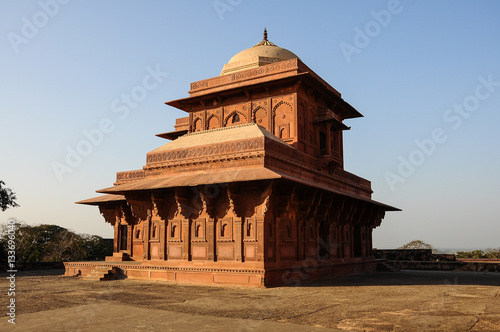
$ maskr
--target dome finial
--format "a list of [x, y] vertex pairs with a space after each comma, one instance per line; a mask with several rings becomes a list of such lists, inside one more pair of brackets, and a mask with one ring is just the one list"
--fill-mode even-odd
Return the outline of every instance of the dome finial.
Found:
[[267, 30], [265, 27], [264, 31], [263, 40], [267, 41], [268, 40], [267, 35]]

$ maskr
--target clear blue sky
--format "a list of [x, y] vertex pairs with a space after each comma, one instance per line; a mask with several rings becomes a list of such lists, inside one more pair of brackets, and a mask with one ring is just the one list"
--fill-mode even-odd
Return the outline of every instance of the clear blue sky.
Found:
[[[402, 212], [388, 214], [382, 224], [374, 233], [374, 245], [379, 248], [396, 247], [417, 238], [439, 247], [483, 248], [500, 246], [499, 188], [500, 184], [500, 64], [499, 21], [500, 1], [251, 1], [247, 0], [193, 1], [112, 1], [42, 0], [40, 1], [0, 1], [0, 79], [1, 112], [0, 178], [17, 193], [21, 207], [0, 212], [2, 222], [13, 217], [31, 224], [44, 223], [57, 224], [77, 232], [112, 237], [112, 229], [100, 215], [96, 207], [74, 205], [75, 201], [96, 196], [94, 190], [112, 186], [117, 171], [140, 169], [145, 163], [145, 153], [167, 142], [153, 135], [172, 130], [175, 118], [183, 116], [182, 112], [164, 105], [165, 101], [187, 97], [190, 82], [217, 76], [226, 62], [236, 53], [259, 42], [266, 26], [271, 41], [294, 52], [311, 68], [342, 93], [342, 97], [366, 117], [345, 121], [353, 128], [345, 134], [345, 169], [372, 181], [374, 199], [402, 208]], [[71, 168], [66, 162], [69, 150], [78, 148], [86, 154], [80, 160], [73, 158]], [[84, 132], [92, 132], [102, 125], [107, 132], [90, 143]], [[58, 178], [53, 165], [69, 166]], [[136, 98], [127, 105], [121, 98], [134, 93]], [[155, 81], [147, 77], [150, 71], [157, 72]]]

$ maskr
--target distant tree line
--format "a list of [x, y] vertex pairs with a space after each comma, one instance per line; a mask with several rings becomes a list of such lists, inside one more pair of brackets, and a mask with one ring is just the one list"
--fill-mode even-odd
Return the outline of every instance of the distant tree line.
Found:
[[420, 240], [413, 240], [402, 246], [397, 249], [434, 249], [433, 246]]
[[[22, 223], [17, 223], [15, 229], [16, 262], [21, 263], [50, 262], [78, 261], [102, 260], [107, 256], [112, 255], [113, 249], [113, 241], [104, 239], [98, 236], [92, 235], [83, 235], [77, 234], [57, 225], [47, 225], [45, 224], [33, 226]], [[0, 261], [3, 263], [7, 261], [7, 245], [8, 241], [7, 224], [0, 226]]]
[[460, 251], [456, 253], [456, 257], [459, 258], [477, 258], [496, 259], [500, 259], [500, 248], [496, 249], [477, 250], [469, 251]]
[[[475, 250], [469, 251], [459, 251], [455, 254], [457, 258], [473, 258], [496, 259], [500, 259], [500, 248], [496, 249]], [[432, 249], [434, 253], [436, 251], [433, 246], [420, 240], [414, 240], [398, 248], [399, 249]]]

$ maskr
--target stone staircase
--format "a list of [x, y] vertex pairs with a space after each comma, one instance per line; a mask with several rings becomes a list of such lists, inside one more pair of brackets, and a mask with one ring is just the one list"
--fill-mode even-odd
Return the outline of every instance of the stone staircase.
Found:
[[113, 267], [105, 266], [101, 266], [97, 265], [91, 272], [91, 273], [86, 276], [83, 277], [83, 279], [88, 280], [99, 280], [97, 281], [113, 280], [117, 279]]

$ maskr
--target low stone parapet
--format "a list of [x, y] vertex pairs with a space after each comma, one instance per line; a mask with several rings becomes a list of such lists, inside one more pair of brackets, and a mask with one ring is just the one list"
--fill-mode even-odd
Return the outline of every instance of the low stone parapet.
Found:
[[400, 270], [431, 270], [454, 271], [465, 271], [488, 272], [500, 272], [500, 260], [497, 262], [484, 262], [462, 261], [412, 261], [392, 260], [386, 262], [389, 264]]

